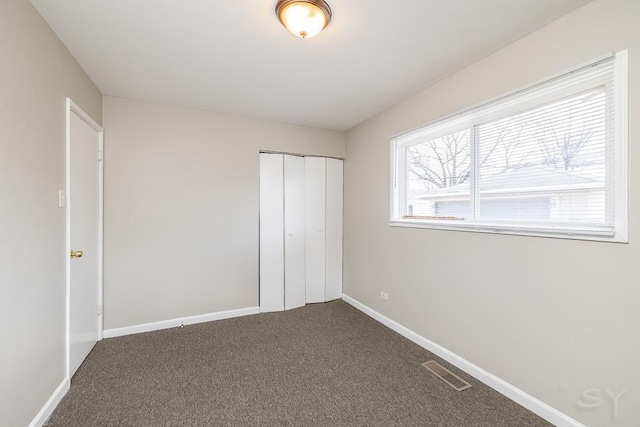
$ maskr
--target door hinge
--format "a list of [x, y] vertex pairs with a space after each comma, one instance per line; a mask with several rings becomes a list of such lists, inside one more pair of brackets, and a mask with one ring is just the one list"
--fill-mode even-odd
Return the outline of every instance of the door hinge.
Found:
[[98, 161], [102, 161], [103, 159], [103, 152], [104, 151], [100, 150], [98, 152]]
[[97, 315], [100, 316], [102, 315], [102, 307], [103, 306], [99, 305], [97, 307]]

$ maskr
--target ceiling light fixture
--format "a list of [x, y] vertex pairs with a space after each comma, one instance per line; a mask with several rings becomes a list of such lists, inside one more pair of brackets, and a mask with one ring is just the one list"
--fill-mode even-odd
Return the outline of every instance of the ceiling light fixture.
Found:
[[332, 16], [332, 12], [328, 4], [323, 0], [279, 0], [276, 5], [275, 12], [282, 24], [294, 35], [301, 38], [310, 38], [321, 32], [329, 23]]

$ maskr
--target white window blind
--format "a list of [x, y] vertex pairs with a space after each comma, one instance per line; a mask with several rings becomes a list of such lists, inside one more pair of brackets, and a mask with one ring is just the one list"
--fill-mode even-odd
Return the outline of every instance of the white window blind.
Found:
[[546, 235], [620, 241], [626, 241], [626, 78], [626, 51], [451, 117], [392, 139], [392, 195], [391, 224], [396, 225]]

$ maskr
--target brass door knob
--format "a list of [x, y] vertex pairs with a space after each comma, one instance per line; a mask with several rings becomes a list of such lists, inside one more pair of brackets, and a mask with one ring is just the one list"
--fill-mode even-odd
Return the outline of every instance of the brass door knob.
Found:
[[83, 251], [77, 250], [79, 251], [73, 250], [71, 250], [70, 254], [71, 258], [81, 258], [83, 255]]

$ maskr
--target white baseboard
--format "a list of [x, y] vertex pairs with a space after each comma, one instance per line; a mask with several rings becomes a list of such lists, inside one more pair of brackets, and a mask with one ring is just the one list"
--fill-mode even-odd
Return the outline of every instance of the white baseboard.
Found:
[[104, 330], [103, 334], [104, 338], [110, 338], [134, 334], [154, 331], [195, 324], [244, 316], [256, 314], [260, 313], [260, 307], [246, 308], [206, 314], [179, 318], [124, 327]]
[[54, 411], [62, 399], [66, 394], [69, 390], [70, 386], [70, 382], [69, 378], [65, 378], [62, 382], [57, 388], [29, 425], [29, 427], [42, 427]]
[[585, 427], [583, 424], [499, 378], [454, 353], [414, 332], [343, 293], [343, 300], [401, 335], [448, 362], [487, 385], [512, 400], [553, 424], [560, 427]]

